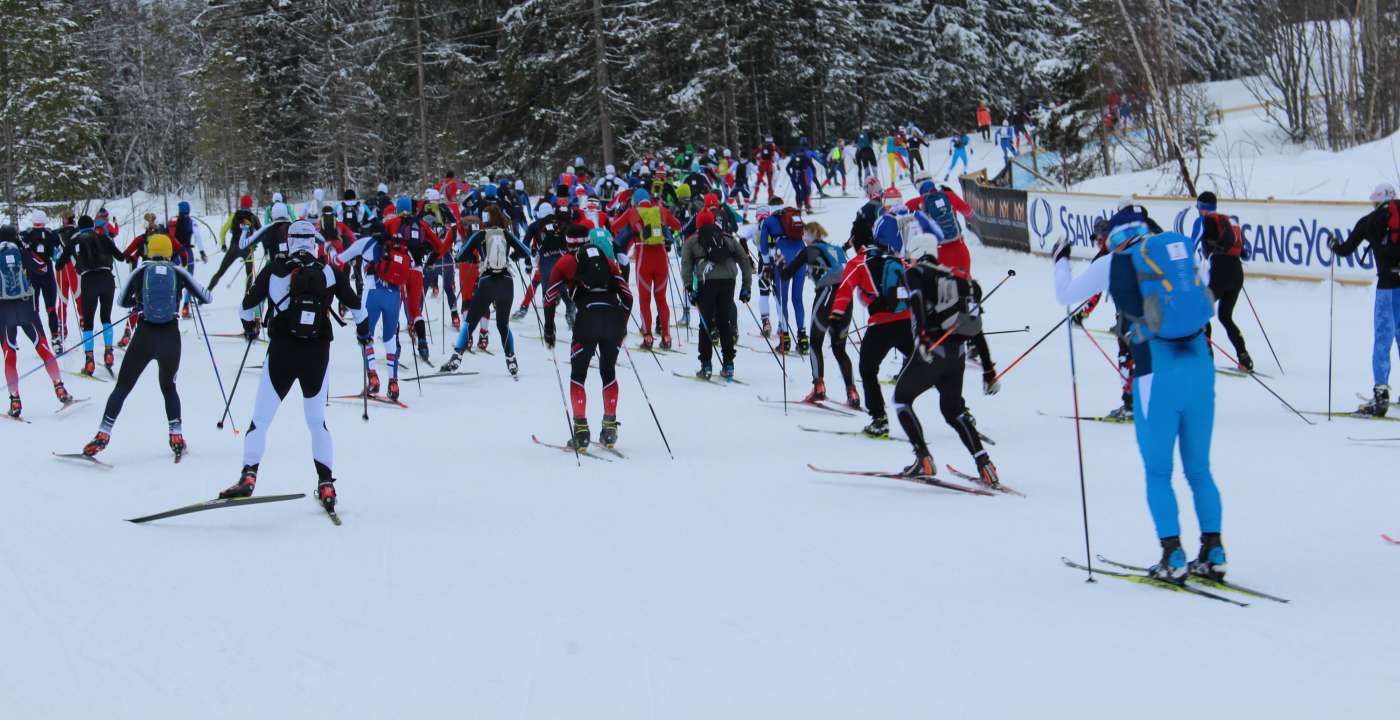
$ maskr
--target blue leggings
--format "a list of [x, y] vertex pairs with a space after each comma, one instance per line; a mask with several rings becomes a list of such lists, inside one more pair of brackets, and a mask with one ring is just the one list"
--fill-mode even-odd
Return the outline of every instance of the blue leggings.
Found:
[[1377, 289], [1374, 308], [1374, 339], [1372, 361], [1374, 385], [1387, 385], [1391, 367], [1391, 358], [1390, 347], [1392, 343], [1400, 345], [1400, 289]]
[[1173, 451], [1179, 438], [1184, 473], [1191, 490], [1200, 529], [1204, 533], [1221, 532], [1221, 496], [1210, 472], [1210, 451], [1214, 420], [1215, 374], [1205, 337], [1199, 336], [1186, 342], [1150, 341], [1153, 373], [1133, 379], [1137, 401], [1134, 406], [1135, 433], [1145, 469], [1147, 501], [1159, 538], [1180, 536], [1177, 501], [1172, 487]]
[[955, 170], [960, 160], [965, 171], [968, 167], [968, 157], [966, 148], [957, 148], [952, 151], [951, 158], [948, 170], [946, 175], [951, 175]]
[[[385, 360], [392, 377], [397, 377], [399, 349], [397, 335], [401, 304], [401, 294], [399, 288], [391, 286], [380, 286], [367, 291], [365, 303], [370, 334], [373, 335], [375, 326], [382, 321], [382, 329], [381, 338], [385, 346]], [[374, 369], [374, 351], [373, 344], [365, 346], [365, 356], [369, 371]]]
[[780, 328], [785, 331], [792, 332], [788, 319], [788, 311], [790, 305], [796, 316], [796, 328], [805, 329], [805, 308], [803, 302], [803, 290], [807, 273], [803, 271], [798, 272], [791, 280], [782, 279], [780, 271], [775, 267], [774, 272], [781, 321]]

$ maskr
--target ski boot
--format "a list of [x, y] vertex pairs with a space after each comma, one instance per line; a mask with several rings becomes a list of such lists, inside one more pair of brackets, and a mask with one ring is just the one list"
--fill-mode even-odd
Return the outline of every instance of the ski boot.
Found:
[[982, 483], [988, 487], [997, 488], [1000, 486], [999, 475], [997, 469], [990, 459], [984, 454], [977, 458], [978, 473]]
[[54, 382], [54, 388], [55, 396], [62, 405], [67, 406], [75, 401], [61, 381]]
[[317, 497], [324, 509], [328, 512], [334, 512], [337, 500], [337, 494], [334, 485], [334, 478], [327, 480], [323, 480], [318, 483], [317, 492]]
[[925, 449], [915, 449], [915, 461], [901, 471], [901, 475], [908, 477], [932, 477], [936, 475], [936, 466], [930, 453]]
[[1388, 385], [1381, 384], [1374, 387], [1372, 400], [1362, 405], [1357, 409], [1356, 414], [1361, 415], [1368, 415], [1378, 417], [1385, 417], [1389, 406], [1389, 389]]
[[522, 306], [511, 315], [512, 320], [521, 320], [525, 318], [527, 314], [528, 310], [528, 306]]
[[1254, 369], [1254, 364], [1251, 357], [1247, 351], [1240, 351], [1238, 359], [1238, 363], [1245, 372], [1249, 373], [1253, 373]]
[[482, 351], [487, 351], [489, 344], [489, 333], [487, 329], [482, 328], [479, 333], [477, 345], [478, 349]]
[[109, 433], [103, 431], [99, 431], [90, 442], [85, 445], [82, 451], [83, 455], [90, 458], [94, 456], [103, 450], [108, 446], [110, 439]]
[[722, 364], [720, 376], [727, 381], [733, 381], [735, 368], [733, 362], [726, 362]]
[[781, 353], [786, 354], [791, 350], [791, 338], [786, 330], [779, 330], [779, 339], [778, 348]]
[[695, 374], [697, 378], [708, 381], [713, 376], [712, 364], [707, 362], [701, 364], [700, 368]]
[[1158, 580], [1179, 584], [1183, 583], [1188, 573], [1186, 557], [1180, 543], [1179, 537], [1174, 536], [1161, 539], [1161, 544], [1163, 552], [1162, 557], [1158, 564], [1152, 566], [1148, 571], [1148, 576]]
[[811, 392], [804, 398], [802, 402], [808, 404], [814, 404], [827, 399], [827, 397], [823, 380], [818, 379], [813, 382], [813, 386]]
[[663, 334], [662, 338], [658, 347], [662, 350], [671, 350], [673, 345], [669, 336]]
[[426, 336], [420, 333], [421, 334], [417, 334], [417, 351], [419, 356], [423, 362], [430, 362], [430, 356], [429, 345]]
[[1129, 405], [1125, 404], [1109, 412], [1105, 417], [1116, 422], [1133, 422], [1133, 408]]
[[54, 338], [53, 347], [54, 356], [61, 356], [63, 353], [63, 347], [65, 339], [60, 337]]
[[129, 325], [124, 331], [122, 336], [117, 344], [118, 347], [125, 348], [130, 344], [131, 338], [131, 330]]
[[461, 318], [460, 313], [456, 310], [451, 311], [451, 320], [452, 326], [454, 330], [460, 330], [461, 324]]
[[22, 403], [19, 395], [12, 394], [10, 397], [10, 402], [8, 412], [9, 417], [14, 418], [19, 418], [22, 411]]
[[439, 368], [439, 371], [444, 373], [455, 372], [460, 367], [461, 361], [461, 354], [454, 351], [450, 359]]
[[257, 479], [258, 465], [244, 465], [238, 482], [219, 493], [219, 499], [227, 499], [249, 497], [253, 495]]
[[104, 349], [103, 361], [105, 369], [111, 374], [113, 370], [114, 360], [114, 350], [111, 346]]
[[799, 330], [797, 334], [797, 352], [804, 355], [808, 353], [810, 346], [809, 338], [804, 330]]
[[619, 424], [615, 416], [604, 416], [602, 427], [599, 437], [599, 443], [608, 448], [612, 448], [616, 445], [618, 437], [618, 433], [617, 429]]
[[772, 330], [770, 320], [768, 315], [763, 315], [761, 319], [760, 333], [762, 337], [767, 338], [771, 335]]
[[861, 410], [861, 400], [859, 392], [854, 385], [849, 385], [847, 388], [847, 406], [855, 410]]
[[648, 333], [643, 335], [643, 339], [639, 348], [646, 351], [651, 351], [653, 348], [653, 336]]
[[1191, 575], [1209, 578], [1219, 581], [1224, 579], [1227, 568], [1226, 554], [1219, 533], [1204, 533], [1201, 537], [1201, 545], [1197, 559], [1188, 564], [1188, 570]]
[[84, 364], [79, 374], [90, 376], [94, 374], [96, 365], [94, 357], [94, 353], [86, 350]]
[[173, 432], [169, 434], [169, 445], [176, 458], [177, 463], [187, 449], [187, 445], [183, 437], [182, 433]]
[[376, 370], [369, 370], [367, 376], [367, 384], [366, 393], [371, 396], [378, 395], [380, 388], [380, 380]]
[[399, 382], [397, 377], [391, 377], [388, 382], [387, 395], [388, 399], [392, 401], [397, 401], [400, 394]]
[[550, 330], [545, 330], [542, 339], [543, 342], [548, 348], [553, 349], [556, 341], [556, 337], [554, 331]]
[[889, 438], [889, 428], [887, 416], [879, 416], [872, 418], [872, 420], [862, 431], [866, 436], [874, 438]]
[[689, 329], [691, 318], [691, 308], [688, 306], [683, 308], [681, 318], [679, 324]]
[[518, 374], [518, 363], [515, 355], [506, 355], [506, 363], [508, 371], [512, 377], [516, 377]]
[[567, 446], [581, 452], [586, 451], [590, 443], [591, 435], [586, 418], [575, 418], [573, 428], [573, 437], [568, 441]]

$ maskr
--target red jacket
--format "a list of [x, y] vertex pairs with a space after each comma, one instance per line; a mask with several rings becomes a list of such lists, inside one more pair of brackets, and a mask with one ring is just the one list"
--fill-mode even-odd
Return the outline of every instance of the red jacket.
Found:
[[[451, 248], [436, 234], [426, 222], [420, 219], [411, 219], [419, 224], [421, 235], [427, 242], [434, 253], [440, 256], [447, 254]], [[397, 237], [399, 229], [404, 218], [395, 215], [384, 222], [385, 233], [391, 237]]]
[[[971, 218], [973, 215], [973, 211], [969, 204], [954, 192], [950, 189], [942, 190], [948, 198], [953, 210], [966, 218]], [[912, 212], [917, 211], [922, 209], [924, 203], [922, 194], [906, 202], [906, 207]]]
[[[861, 253], [850, 259], [845, 268], [842, 279], [832, 303], [831, 314], [849, 314], [853, 297], [858, 291], [861, 301], [867, 306], [880, 296], [867, 265], [865, 255]], [[898, 312], [872, 312], [869, 318], [869, 325], [886, 324], [910, 319], [913, 313], [907, 308]], [[890, 260], [899, 262], [898, 258], [890, 256]]]
[[[545, 303], [547, 309], [556, 306], [565, 288], [574, 286], [578, 269], [577, 252], [567, 252], [556, 261], [546, 284]], [[627, 282], [623, 277], [620, 267], [616, 262], [610, 259], [608, 261], [613, 278], [613, 285], [617, 293], [617, 297], [621, 304], [620, 309], [630, 313], [634, 301]], [[612, 306], [611, 301], [607, 305]]]
[[[134, 265], [140, 259], [145, 259], [146, 255], [144, 245], [148, 236], [153, 232], [149, 231], [136, 236], [133, 240], [124, 250], [123, 254], [126, 260]], [[183, 252], [184, 246], [171, 235], [167, 234], [172, 246], [172, 257], [178, 255]]]

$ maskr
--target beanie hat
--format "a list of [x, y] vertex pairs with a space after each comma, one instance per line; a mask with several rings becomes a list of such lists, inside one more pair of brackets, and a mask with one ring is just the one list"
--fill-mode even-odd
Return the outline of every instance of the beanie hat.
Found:
[[1197, 207], [1202, 210], [1209, 212], [1214, 212], [1217, 208], [1218, 201], [1215, 193], [1209, 191], [1205, 191], [1198, 196], [1197, 203]]
[[711, 192], [706, 194], [704, 197], [704, 207], [709, 208], [718, 207], [719, 203], [719, 196], [715, 193]]
[[146, 245], [146, 251], [147, 257], [153, 259], [157, 258], [168, 259], [171, 257], [173, 250], [171, 239], [165, 234], [156, 233], [147, 236]]
[[273, 221], [291, 221], [290, 211], [283, 202], [277, 202], [272, 207], [270, 211], [270, 216]]
[[12, 225], [0, 226], [0, 243], [11, 243], [18, 244], [18, 230]]
[[277, 192], [272, 193], [272, 203], [280, 203], [284, 201], [283, 193]]
[[568, 227], [566, 231], [566, 239], [569, 244], [580, 244], [587, 241], [590, 228], [580, 224], [576, 224]]
[[348, 201], [349, 200], [356, 200], [356, 193], [354, 189], [346, 189], [343, 193], [343, 199]]
[[253, 198], [247, 194], [243, 194], [239, 200], [239, 209], [250, 210], [253, 206]]
[[180, 201], [177, 205], [178, 215], [185, 216], [190, 214], [191, 208], [190, 204], [186, 201]]
[[[97, 212], [95, 217], [104, 219], [109, 217], [108, 210], [102, 205]], [[1392, 198], [1393, 196], [1393, 189], [1392, 191]]]
[[287, 237], [289, 254], [294, 254], [298, 252], [315, 253], [315, 248], [320, 235], [315, 225], [309, 221], [299, 219], [288, 228]]
[[498, 191], [496, 186], [487, 184], [484, 189], [483, 193], [486, 198], [496, 198], [498, 195]]
[[44, 211], [39, 209], [35, 209], [30, 214], [29, 219], [32, 226], [37, 227], [42, 227], [46, 224], [48, 219]]
[[380, 183], [377, 187], [377, 192], [387, 194], [388, 192], [388, 187], [385, 183]]
[[78, 218], [78, 227], [81, 229], [89, 229], [94, 227], [94, 221], [91, 216], [83, 215]]
[[632, 201], [637, 204], [649, 201], [651, 198], [649, 193], [645, 189], [637, 188], [632, 192]]
[[407, 196], [400, 195], [395, 201], [395, 212], [399, 214], [410, 214], [413, 209], [413, 201]]
[[707, 207], [695, 215], [695, 228], [702, 229], [708, 226], [715, 225], [716, 221], [713, 212]]
[[522, 191], [526, 188], [522, 179], [517, 179], [514, 184], [516, 190]]

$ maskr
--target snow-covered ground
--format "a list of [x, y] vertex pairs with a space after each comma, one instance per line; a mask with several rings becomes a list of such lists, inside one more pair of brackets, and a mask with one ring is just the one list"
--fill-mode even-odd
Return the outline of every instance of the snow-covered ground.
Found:
[[[566, 433], [555, 369], [531, 319], [515, 323], [522, 378], [510, 382], [501, 355], [467, 357], [467, 377], [404, 385], [408, 411], [373, 406], [366, 424], [356, 403], [331, 403], [344, 527], [334, 528], [310, 500], [202, 513], [137, 527], [122, 519], [210, 497], [237, 478], [242, 438], [214, 427], [222, 405], [204, 340], [188, 326], [180, 378], [189, 456], [172, 465], [153, 368], [124, 408], [102, 470], [55, 460], [49, 451], [74, 451], [94, 433], [110, 385], [64, 375], [72, 391], [93, 401], [59, 417], [41, 372], [23, 382], [29, 424], [0, 425], [6, 490], [0, 513], [0, 715], [12, 718], [482, 717], [1118, 717], [1395, 717], [1400, 674], [1396, 647], [1399, 550], [1377, 536], [1400, 533], [1392, 446], [1355, 443], [1349, 437], [1400, 436], [1390, 424], [1344, 419], [1307, 426], [1250, 380], [1219, 376], [1214, 470], [1223, 490], [1232, 579], [1292, 598], [1290, 606], [1258, 601], [1246, 609], [1108, 579], [1089, 586], [1059, 558], [1084, 556], [1074, 423], [1053, 416], [1072, 412], [1066, 335], [1060, 330], [1006, 377], [1001, 395], [983, 397], [977, 369], [969, 368], [966, 396], [1005, 480], [1029, 496], [969, 497], [898, 481], [814, 474], [804, 466], [894, 470], [909, 462], [907, 445], [804, 432], [797, 426], [856, 429], [866, 420], [756, 402], [783, 393], [778, 366], [767, 353], [741, 349], [737, 367], [747, 386], [712, 387], [671, 375], [695, 370], [693, 356], [631, 354], [676, 455], [668, 459], [632, 370], [620, 367], [623, 462], [584, 461], [532, 444], [531, 433], [558, 442]], [[1327, 287], [1256, 281], [1248, 286], [1288, 374], [1280, 374], [1246, 308], [1238, 314], [1255, 358], [1277, 391], [1303, 410], [1327, 405]], [[1093, 551], [1143, 565], [1157, 556], [1131, 427], [1087, 423], [1083, 429]], [[993, 354], [1003, 369], [1057, 319], [1046, 260], [973, 244], [974, 269], [985, 284], [1018, 271], [988, 305], [988, 330], [1031, 328], [1031, 332], [992, 336]], [[1370, 289], [1336, 288], [1336, 406], [1370, 389]], [[299, 402], [282, 408], [258, 485], [261, 494], [312, 490], [314, 480]], [[1117, 406], [1117, 376], [1082, 333], [1074, 334], [1081, 407], [1094, 415]], [[972, 466], [928, 394], [918, 402], [938, 462]], [[333, 352], [332, 392], [355, 392], [362, 372], [352, 334], [340, 330]], [[237, 293], [220, 287], [206, 315], [212, 331], [234, 331]], [[226, 387], [231, 386], [244, 343], [210, 339]], [[818, 219], [841, 232], [859, 201], [830, 200]], [[246, 372], [233, 403], [233, 418], [246, 424], [257, 376]], [[789, 398], [807, 391], [804, 363], [793, 361]], [[595, 432], [601, 412], [596, 372], [588, 381]], [[1196, 521], [1183, 501], [1184, 538], [1194, 552]], [[763, 347], [742, 309], [743, 344]], [[440, 299], [428, 308], [439, 333]], [[1107, 308], [1087, 324], [1108, 326]], [[446, 359], [435, 335], [433, 362]], [[826, 380], [841, 385], [833, 360]]]

